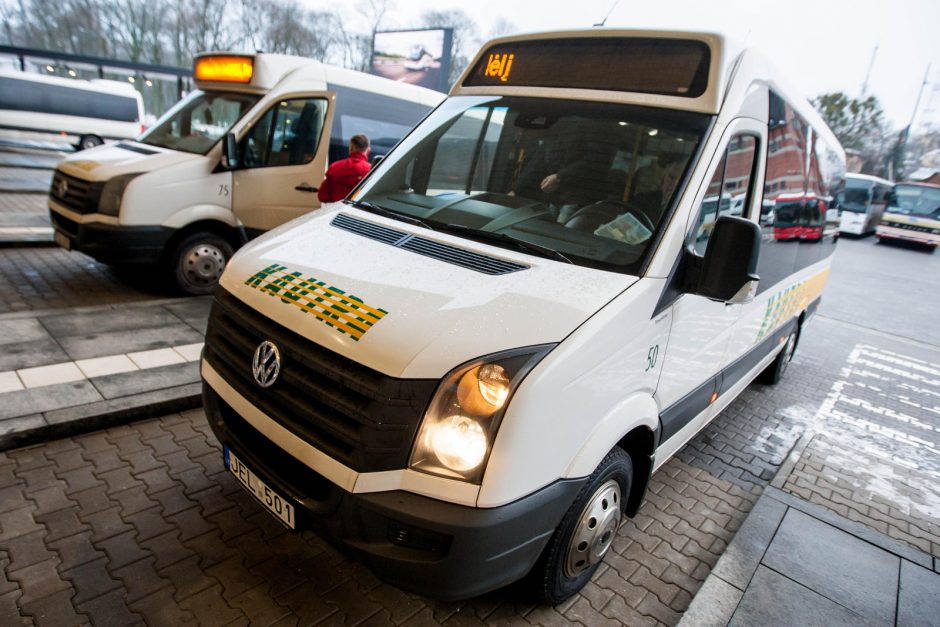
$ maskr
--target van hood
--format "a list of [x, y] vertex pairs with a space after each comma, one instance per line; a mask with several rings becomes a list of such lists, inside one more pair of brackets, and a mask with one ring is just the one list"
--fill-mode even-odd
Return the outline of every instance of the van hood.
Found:
[[84, 180], [95, 181], [104, 181], [121, 174], [148, 172], [154, 170], [205, 157], [201, 155], [166, 149], [131, 141], [123, 141], [116, 144], [106, 144], [69, 155], [60, 162], [57, 168], [65, 173]]
[[[273, 231], [243, 248], [232, 260], [221, 279], [221, 287], [257, 311], [306, 338], [370, 368], [397, 378], [440, 378], [457, 365], [494, 352], [561, 341], [598, 310], [638, 279], [632, 276], [602, 271], [531, 256], [431, 231], [342, 206], [319, 210]], [[525, 268], [499, 275], [491, 275], [406, 250], [335, 226], [332, 221], [340, 215], [395, 230], [500, 260], [520, 264]]]

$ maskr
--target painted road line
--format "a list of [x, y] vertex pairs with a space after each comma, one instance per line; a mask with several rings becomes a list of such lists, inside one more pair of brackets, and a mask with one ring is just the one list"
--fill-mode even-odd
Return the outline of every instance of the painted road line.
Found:
[[112, 355], [9, 371], [0, 372], [0, 394], [58, 384], [85, 380], [97, 377], [151, 369], [168, 365], [174, 365], [198, 361], [200, 357], [203, 343], [195, 343], [132, 353]]

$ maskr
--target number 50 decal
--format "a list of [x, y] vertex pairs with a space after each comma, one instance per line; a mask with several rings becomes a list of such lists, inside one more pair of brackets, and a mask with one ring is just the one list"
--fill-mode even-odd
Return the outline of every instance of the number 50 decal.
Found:
[[647, 365], [644, 372], [647, 372], [656, 367], [658, 356], [659, 348], [658, 344], [650, 348], [648, 352], [647, 359]]

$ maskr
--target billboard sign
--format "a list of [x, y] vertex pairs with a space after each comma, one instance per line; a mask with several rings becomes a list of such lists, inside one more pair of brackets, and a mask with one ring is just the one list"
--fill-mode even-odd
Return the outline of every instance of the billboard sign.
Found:
[[393, 80], [406, 82], [446, 93], [448, 86], [448, 78], [451, 61], [452, 29], [447, 28], [417, 30], [376, 32], [373, 41], [373, 51], [371, 69], [371, 73]]

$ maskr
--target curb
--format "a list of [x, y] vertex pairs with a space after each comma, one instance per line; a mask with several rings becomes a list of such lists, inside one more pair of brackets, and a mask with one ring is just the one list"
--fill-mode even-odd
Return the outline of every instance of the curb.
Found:
[[41, 239], [29, 240], [26, 239], [22, 240], [0, 240], [0, 248], [12, 249], [21, 248], [51, 248], [59, 246], [51, 239]]
[[39, 415], [24, 417], [33, 421], [40, 419], [43, 424], [11, 433], [0, 435], [0, 452], [53, 440], [81, 434], [163, 415], [202, 407], [201, 381], [180, 386], [142, 393], [130, 396], [50, 411]]

